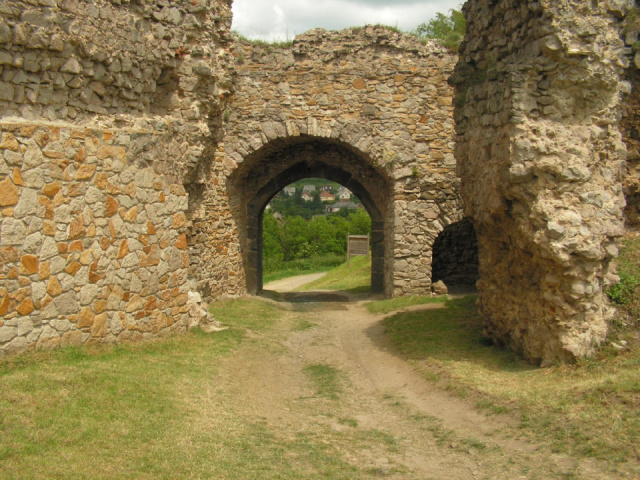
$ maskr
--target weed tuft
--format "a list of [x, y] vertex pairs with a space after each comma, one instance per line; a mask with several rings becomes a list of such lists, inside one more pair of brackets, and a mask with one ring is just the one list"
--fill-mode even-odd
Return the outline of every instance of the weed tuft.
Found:
[[338, 369], [330, 365], [324, 364], [310, 364], [303, 367], [303, 372], [314, 384], [316, 388], [316, 395], [322, 397], [328, 398], [333, 400], [337, 400], [342, 389], [340, 382], [340, 373]]

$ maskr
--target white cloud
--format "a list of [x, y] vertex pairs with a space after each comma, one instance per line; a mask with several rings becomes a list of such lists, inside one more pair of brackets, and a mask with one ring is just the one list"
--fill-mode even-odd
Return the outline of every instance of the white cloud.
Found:
[[463, 0], [289, 0], [234, 0], [232, 9], [234, 14], [233, 29], [248, 37], [271, 40], [291, 38], [310, 29], [319, 27], [331, 30], [338, 30], [352, 26], [361, 26], [367, 24], [382, 24], [395, 26], [403, 30], [412, 30], [419, 24], [433, 17], [436, 12], [446, 12], [452, 8], [459, 8]]

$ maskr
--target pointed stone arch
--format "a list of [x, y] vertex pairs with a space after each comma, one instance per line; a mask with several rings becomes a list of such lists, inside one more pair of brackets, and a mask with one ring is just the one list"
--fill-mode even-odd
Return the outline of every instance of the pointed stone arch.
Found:
[[334, 181], [348, 188], [361, 200], [372, 220], [372, 268], [371, 281], [372, 291], [381, 293], [392, 289], [392, 266], [387, 260], [393, 252], [392, 239], [384, 233], [393, 230], [392, 206], [393, 188], [391, 180], [381, 170], [376, 168], [366, 154], [339, 140], [323, 137], [302, 135], [281, 139], [274, 139], [249, 155], [229, 178], [230, 203], [235, 206], [233, 214], [238, 220], [240, 241], [246, 278], [247, 292], [253, 294], [262, 291], [262, 224], [264, 209], [274, 195], [291, 183], [304, 178], [316, 177]]
[[[401, 35], [380, 26], [351, 32], [318, 32], [297, 39], [293, 48], [275, 49], [241, 43], [234, 45], [234, 55], [243, 61], [237, 64], [234, 96], [224, 117], [224, 137], [205, 154], [192, 183], [187, 189], [190, 193], [190, 271], [200, 291], [209, 299], [255, 292], [260, 290], [261, 214], [270, 197], [293, 180], [311, 175], [328, 178], [352, 189], [362, 200], [374, 222], [373, 250], [374, 263], [373, 288], [390, 296], [431, 294], [431, 246], [442, 229], [462, 218], [453, 151], [453, 90], [444, 80], [453, 70], [456, 57], [435, 43], [424, 44], [414, 37]], [[320, 55], [324, 51], [341, 52], [355, 41], [359, 45], [349, 56], [348, 67], [341, 56]]]

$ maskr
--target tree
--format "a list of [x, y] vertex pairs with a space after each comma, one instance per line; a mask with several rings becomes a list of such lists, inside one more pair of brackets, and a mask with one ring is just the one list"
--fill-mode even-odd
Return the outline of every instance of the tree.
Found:
[[350, 234], [358, 235], [362, 235], [371, 234], [372, 227], [372, 223], [371, 218], [367, 212], [363, 209], [359, 209], [354, 212], [350, 213], [347, 219], [349, 231]]
[[451, 50], [458, 51], [466, 30], [466, 21], [463, 14], [460, 10], [450, 9], [448, 15], [438, 12], [435, 17], [427, 22], [421, 24], [415, 29], [415, 34], [423, 38], [429, 38], [438, 40], [447, 48]]
[[272, 214], [265, 213], [263, 219], [263, 254], [265, 259], [271, 259], [275, 261], [279, 261], [283, 260], [284, 256], [282, 248], [282, 229], [277, 219]]

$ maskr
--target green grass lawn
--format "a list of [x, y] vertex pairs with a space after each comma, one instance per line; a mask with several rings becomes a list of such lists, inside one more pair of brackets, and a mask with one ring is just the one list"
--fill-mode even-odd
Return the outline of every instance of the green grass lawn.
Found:
[[198, 405], [193, 399], [203, 394], [201, 377], [215, 377], [215, 364], [220, 357], [228, 354], [241, 339], [240, 330], [228, 330], [214, 336], [197, 333], [135, 345], [88, 349], [68, 349], [26, 356], [0, 366], [0, 468], [3, 478], [171, 478], [174, 468], [187, 469], [192, 454], [176, 441], [185, 440], [184, 423], [198, 414]]
[[[0, 479], [295, 479], [306, 478], [351, 479], [369, 478], [369, 473], [345, 461], [339, 446], [319, 437], [269, 428], [259, 419], [235, 413], [235, 398], [218, 393], [218, 365], [249, 341], [267, 343], [270, 349], [279, 348], [270, 336], [277, 330], [300, 331], [312, 326], [304, 315], [255, 298], [217, 302], [212, 311], [230, 329], [208, 335], [200, 331], [136, 344], [61, 349], [53, 352], [38, 352], [0, 361]], [[604, 345], [595, 359], [544, 369], [533, 367], [512, 352], [494, 347], [484, 339], [473, 296], [460, 299], [434, 299], [446, 303], [443, 309], [399, 312], [384, 319], [385, 329], [398, 353], [408, 359], [433, 385], [474, 401], [479, 409], [490, 414], [515, 416], [520, 422], [514, 434], [528, 436], [558, 452], [604, 460], [623, 472], [640, 461], [640, 353], [636, 313], [638, 286], [631, 277], [640, 269], [639, 240], [626, 239], [620, 262], [625, 295], [612, 294], [622, 309], [612, 331], [612, 340], [628, 339], [628, 348], [621, 350]], [[344, 393], [343, 379], [336, 367], [322, 363], [311, 363], [301, 367], [319, 400], [335, 403]], [[360, 258], [334, 271], [324, 285], [310, 288], [364, 289], [369, 284], [370, 266]], [[373, 312], [390, 312], [432, 298], [371, 302], [368, 307]], [[368, 431], [362, 442], [389, 443]], [[357, 427], [356, 420], [345, 418], [340, 423]]]
[[448, 296], [430, 296], [409, 295], [405, 296], [366, 303], [367, 310], [372, 313], [387, 313], [409, 307], [419, 305], [443, 303], [447, 301]]
[[[273, 329], [282, 328], [284, 310], [264, 301], [242, 299], [217, 303], [214, 309], [216, 318], [232, 328], [209, 335], [198, 331], [134, 345], [106, 346], [30, 354], [0, 362], [0, 479], [11, 479], [201, 479], [298, 479], [302, 478], [355, 479], [366, 478], [361, 470], [345, 461], [335, 448], [315, 437], [296, 436], [266, 427], [260, 418], [242, 416], [234, 411], [235, 399], [217, 392], [217, 364], [236, 351], [247, 336], [268, 335]], [[316, 385], [319, 395], [336, 396], [339, 388], [336, 372], [323, 365], [310, 365], [306, 372]], [[293, 329], [300, 323], [297, 318], [291, 321]]]
[[[384, 321], [385, 328], [396, 350], [413, 363], [426, 379], [458, 396], [475, 401], [478, 408], [490, 414], [508, 413], [520, 419], [520, 427], [518, 431], [550, 446], [553, 451], [600, 459], [621, 465], [627, 462], [634, 464], [640, 460], [640, 414], [640, 350], [636, 348], [618, 353], [605, 346], [597, 359], [583, 361], [576, 365], [543, 369], [532, 366], [512, 352], [492, 346], [482, 335], [482, 326], [475, 307], [475, 295], [459, 299], [447, 300], [445, 309], [404, 312], [389, 316]], [[373, 307], [383, 305], [385, 301], [371, 303]]]
[[328, 255], [326, 256], [315, 256], [310, 258], [294, 260], [286, 262], [280, 261], [271, 262], [267, 260], [263, 260], [263, 283], [266, 283], [294, 276], [330, 271], [345, 262], [345, 255]]
[[342, 290], [354, 293], [365, 293], [371, 291], [371, 261], [365, 257], [353, 257], [348, 265], [345, 263], [331, 270], [323, 277], [313, 282], [304, 285], [297, 290], [301, 291], [318, 290]]

